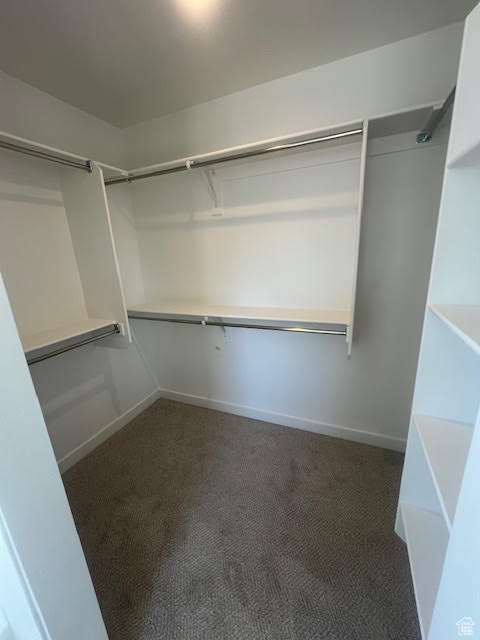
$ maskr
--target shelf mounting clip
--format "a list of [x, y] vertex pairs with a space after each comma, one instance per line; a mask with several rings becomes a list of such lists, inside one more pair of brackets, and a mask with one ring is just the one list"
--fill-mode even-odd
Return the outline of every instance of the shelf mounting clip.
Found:
[[[213, 216], [221, 216], [224, 214], [221, 210], [218, 205], [218, 198], [212, 179], [212, 171], [208, 169], [201, 168], [199, 169], [205, 186], [212, 202]], [[186, 166], [188, 170], [194, 167], [194, 161], [190, 160], [186, 160]]]

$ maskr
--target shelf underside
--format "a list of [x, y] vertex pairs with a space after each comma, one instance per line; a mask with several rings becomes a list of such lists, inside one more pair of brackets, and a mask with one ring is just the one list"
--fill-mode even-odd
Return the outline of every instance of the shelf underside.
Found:
[[116, 332], [117, 325], [110, 320], [90, 319], [85, 319], [76, 323], [31, 335], [22, 337], [22, 342], [27, 361], [30, 364], [42, 360], [58, 351], [68, 350], [80, 344], [94, 339], [105, 334]]
[[400, 507], [404, 526], [417, 606], [422, 634], [422, 637], [426, 640], [432, 617], [449, 537], [448, 531], [441, 515], [401, 502]]
[[428, 416], [415, 415], [414, 420], [433, 479], [448, 528], [451, 529], [455, 513], [458, 497], [460, 490], [473, 432], [473, 425], [444, 420]]
[[181, 302], [156, 302], [129, 307], [128, 314], [131, 318], [139, 318], [161, 320], [173, 320], [199, 322], [206, 319], [223, 321], [227, 323], [236, 324], [246, 323], [258, 325], [268, 325], [307, 328], [319, 327], [334, 330], [345, 331], [350, 321], [349, 313], [345, 311], [312, 309], [292, 309], [213, 305], [196, 302], [189, 303]]
[[480, 356], [480, 306], [452, 305], [430, 305], [430, 310], [440, 319], [462, 340]]

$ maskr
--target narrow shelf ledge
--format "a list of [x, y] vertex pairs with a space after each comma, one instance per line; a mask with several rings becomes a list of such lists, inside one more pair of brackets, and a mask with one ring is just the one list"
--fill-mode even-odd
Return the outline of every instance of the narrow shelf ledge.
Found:
[[473, 432], [473, 425], [449, 421], [422, 415], [414, 415], [414, 420], [434, 482], [442, 509], [444, 513], [448, 529], [451, 530], [455, 512]]
[[205, 324], [212, 324], [217, 320], [230, 326], [246, 324], [250, 326], [256, 325], [260, 328], [267, 328], [269, 324], [274, 328], [294, 329], [315, 330], [314, 327], [322, 327], [329, 331], [344, 335], [350, 321], [349, 313], [345, 311], [312, 309], [296, 309], [230, 306], [212, 305], [194, 302], [190, 303], [180, 302], [154, 302], [130, 307], [128, 313], [130, 318], [136, 318], [171, 321], [188, 322], [199, 324], [208, 320]]
[[444, 560], [449, 538], [449, 534], [444, 519], [441, 515], [402, 502], [400, 506], [404, 526], [408, 551], [421, 630], [423, 640], [427, 639], [439, 585], [442, 573]]
[[480, 356], [480, 306], [452, 305], [429, 305], [430, 310], [440, 319], [459, 337]]
[[119, 332], [118, 325], [110, 320], [90, 319], [85, 319], [80, 322], [22, 337], [22, 343], [28, 364], [33, 364], [40, 361], [57, 354], [96, 340]]

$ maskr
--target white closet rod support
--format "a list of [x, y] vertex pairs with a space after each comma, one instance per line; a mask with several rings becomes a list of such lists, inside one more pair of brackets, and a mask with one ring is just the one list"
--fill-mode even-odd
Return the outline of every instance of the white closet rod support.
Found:
[[427, 122], [421, 131], [417, 134], [416, 141], [419, 144], [425, 143], [431, 140], [436, 129], [454, 102], [456, 90], [456, 86], [454, 86], [442, 105], [438, 108], [433, 109]]
[[90, 160], [78, 161], [41, 150], [9, 142], [4, 140], [0, 140], [0, 147], [10, 151], [18, 152], [23, 154], [55, 163], [65, 165], [73, 168], [77, 168], [92, 173], [92, 163]]
[[104, 184], [109, 185], [135, 181], [147, 178], [160, 176], [185, 171], [196, 168], [204, 168], [226, 162], [247, 159], [249, 158], [292, 149], [344, 138], [363, 134], [363, 128], [353, 129], [316, 137], [312, 137], [261, 148], [257, 148], [249, 150], [248, 147], [241, 152], [222, 155], [203, 160], [193, 158], [187, 161], [183, 160], [179, 160], [177, 164], [165, 168], [161, 168], [123, 177], [106, 179]]
[[274, 331], [283, 331], [314, 334], [331, 335], [346, 336], [346, 329], [318, 329], [299, 327], [283, 327], [272, 325], [260, 325], [248, 323], [230, 323], [217, 321], [213, 321], [208, 319], [198, 320], [149, 317], [142, 315], [136, 315], [133, 313], [129, 313], [129, 318], [173, 323], [220, 327], [256, 329]]

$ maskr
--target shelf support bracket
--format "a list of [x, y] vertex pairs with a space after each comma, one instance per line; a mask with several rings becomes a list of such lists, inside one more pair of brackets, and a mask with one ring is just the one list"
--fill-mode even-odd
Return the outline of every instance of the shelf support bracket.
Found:
[[[199, 169], [201, 175], [205, 186], [212, 202], [213, 210], [214, 211], [213, 215], [223, 215], [219, 212], [218, 203], [218, 198], [212, 179], [212, 175], [210, 170], [206, 169]], [[193, 161], [187, 159], [186, 163], [187, 171], [193, 167]]]
[[213, 206], [216, 210], [218, 207], [218, 199], [212, 180], [210, 171], [206, 170], [201, 170], [201, 173], [204, 183], [211, 198]]
[[433, 109], [427, 122], [421, 131], [417, 134], [416, 139], [417, 144], [422, 144], [428, 142], [432, 139], [434, 133], [440, 123], [454, 102], [456, 89], [456, 85], [454, 87], [442, 105], [438, 109]]

